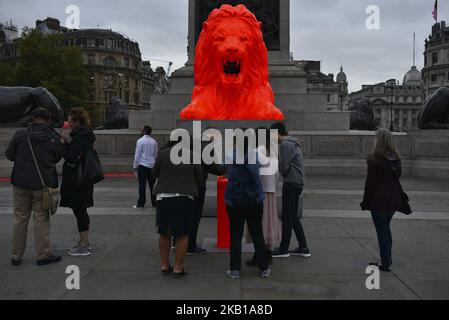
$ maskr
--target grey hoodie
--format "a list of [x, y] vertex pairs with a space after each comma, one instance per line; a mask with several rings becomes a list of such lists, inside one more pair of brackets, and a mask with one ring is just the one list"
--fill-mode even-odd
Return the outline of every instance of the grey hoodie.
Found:
[[305, 178], [304, 166], [304, 162], [300, 143], [296, 138], [292, 137], [288, 137], [285, 141], [281, 143], [280, 148], [280, 158], [279, 167], [280, 173], [283, 179], [283, 182], [295, 185], [301, 188], [304, 188]]

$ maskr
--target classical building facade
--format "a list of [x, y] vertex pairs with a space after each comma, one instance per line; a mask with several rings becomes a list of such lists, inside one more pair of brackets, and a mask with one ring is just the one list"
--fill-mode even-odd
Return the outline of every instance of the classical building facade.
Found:
[[[164, 72], [160, 70], [153, 71], [149, 61], [142, 61], [141, 54], [138, 43], [131, 40], [121, 34], [111, 30], [99, 29], [82, 29], [76, 30], [68, 29], [60, 25], [60, 21], [53, 18], [48, 18], [44, 20], [36, 20], [36, 28], [45, 34], [62, 33], [64, 45], [68, 47], [76, 46], [81, 49], [84, 60], [84, 65], [88, 73], [88, 93], [86, 107], [92, 116], [94, 125], [101, 125], [104, 121], [106, 107], [112, 97], [117, 96], [132, 110], [138, 110], [151, 109], [151, 95], [156, 93], [166, 93], [166, 90], [159, 92], [155, 86], [168, 89], [168, 80]], [[20, 54], [17, 49], [17, 42], [18, 36], [17, 27], [12, 28], [8, 25], [0, 24], [0, 61], [7, 61], [12, 62], [20, 58]]]
[[425, 41], [424, 66], [422, 73], [424, 84], [425, 98], [441, 87], [449, 87], [449, 27], [447, 26], [445, 21], [433, 25], [431, 34]]
[[6, 61], [11, 62], [17, 59], [18, 54], [17, 51], [17, 41], [19, 37], [18, 27], [11, 22], [5, 23], [0, 23], [0, 61]]
[[307, 93], [314, 94], [325, 94], [327, 98], [327, 111], [345, 111], [347, 108], [348, 98], [348, 84], [347, 77], [343, 70], [342, 66], [336, 80], [334, 78], [334, 74], [331, 73], [326, 75], [321, 70], [321, 61], [304, 60], [294, 61], [295, 65], [307, 74]]
[[406, 132], [418, 129], [416, 120], [424, 100], [423, 83], [421, 79], [421, 72], [413, 65], [411, 69], [405, 76], [401, 85], [397, 80], [393, 79], [380, 83], [372, 85], [363, 85], [361, 90], [350, 94], [350, 108], [360, 99], [365, 98], [369, 99], [373, 108], [375, 119], [378, 125], [385, 128], [391, 128], [393, 131]]

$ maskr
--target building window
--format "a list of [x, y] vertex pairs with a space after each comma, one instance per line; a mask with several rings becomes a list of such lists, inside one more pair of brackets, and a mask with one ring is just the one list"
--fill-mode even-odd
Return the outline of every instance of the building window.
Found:
[[330, 94], [327, 94], [327, 103], [330, 103], [331, 97], [330, 99]]
[[114, 58], [111, 56], [110, 56], [106, 58], [106, 66], [109, 67], [113, 67], [114, 65]]
[[87, 42], [87, 46], [93, 48], [95, 47], [95, 39], [88, 39]]
[[89, 75], [89, 85], [91, 86], [95, 86], [95, 73], [94, 75], [93, 73]]
[[90, 65], [94, 65], [95, 63], [95, 54], [88, 54], [88, 64]]
[[139, 87], [139, 81], [137, 78], [135, 81], [135, 88], [133, 89], [137, 90], [141, 89]]
[[124, 64], [126, 68], [129, 68], [130, 61], [128, 57], [127, 57], [125, 58], [124, 59]]
[[104, 47], [104, 39], [102, 38], [97, 38], [96, 41], [96, 46], [100, 47]]
[[125, 77], [124, 80], [124, 86], [125, 88], [129, 88], [129, 77]]
[[438, 62], [438, 52], [434, 52], [436, 53], [432, 53], [432, 62], [433, 64], [437, 64]]
[[135, 93], [137, 94], [134, 94], [134, 104], [138, 105], [139, 103], [140, 105], [140, 97], [139, 93]]
[[124, 102], [127, 104], [129, 104], [129, 96], [130, 98], [129, 92], [125, 92], [124, 98]]
[[427, 55], [425, 55], [424, 60], [424, 66], [427, 66]]
[[437, 74], [432, 74], [431, 77], [431, 81], [433, 82], [437, 82]]
[[107, 39], [107, 48], [111, 49], [112, 47], [113, 49], [113, 40], [111, 39]]
[[93, 90], [89, 92], [89, 101], [94, 102], [95, 100], [95, 90], [94, 92]]
[[114, 75], [107, 75], [105, 78], [106, 82], [106, 86], [109, 87], [114, 87], [116, 82], [116, 76]]

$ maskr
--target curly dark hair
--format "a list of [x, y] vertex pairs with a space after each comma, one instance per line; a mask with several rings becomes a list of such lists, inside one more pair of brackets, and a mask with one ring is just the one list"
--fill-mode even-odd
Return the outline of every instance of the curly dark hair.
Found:
[[76, 122], [79, 121], [81, 125], [89, 127], [91, 124], [90, 116], [89, 114], [84, 108], [80, 107], [75, 107], [77, 108], [72, 108], [69, 113], [69, 114], [72, 119], [72, 121]]

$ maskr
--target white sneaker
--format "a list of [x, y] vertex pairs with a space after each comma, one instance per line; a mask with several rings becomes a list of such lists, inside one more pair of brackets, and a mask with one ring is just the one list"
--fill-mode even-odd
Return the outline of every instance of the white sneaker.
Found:
[[226, 275], [230, 278], [236, 280], [238, 280], [240, 277], [240, 271], [236, 271], [228, 270], [227, 272], [226, 270]]
[[70, 250], [68, 251], [68, 255], [75, 257], [84, 257], [89, 256], [92, 254], [91, 249], [90, 251], [88, 247], [84, 247], [78, 246], [78, 248], [74, 250]]
[[269, 278], [271, 274], [271, 270], [272, 269], [268, 268], [267, 269], [261, 272], [260, 276], [263, 278]]

